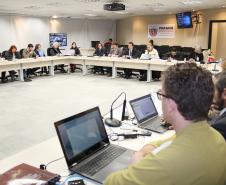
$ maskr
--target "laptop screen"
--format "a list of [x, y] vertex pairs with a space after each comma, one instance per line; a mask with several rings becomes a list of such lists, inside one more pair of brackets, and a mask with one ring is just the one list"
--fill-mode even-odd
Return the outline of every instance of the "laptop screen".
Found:
[[69, 167], [75, 163], [77, 163], [88, 157], [96, 151], [100, 149], [109, 143], [108, 137], [102, 120], [100, 112], [98, 107], [94, 108], [76, 115], [65, 119], [55, 123], [56, 130], [63, 150], [67, 163]]
[[147, 95], [130, 101], [130, 104], [137, 120], [139, 124], [153, 117], [158, 115], [158, 113], [156, 109], [152, 99], [150, 95]]

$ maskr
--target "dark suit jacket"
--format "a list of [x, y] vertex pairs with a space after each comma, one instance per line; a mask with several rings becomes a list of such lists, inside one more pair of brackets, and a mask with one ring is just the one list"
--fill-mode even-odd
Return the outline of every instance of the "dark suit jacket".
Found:
[[96, 48], [95, 53], [94, 51], [94, 55], [99, 56], [105, 56], [106, 54], [106, 52], [105, 48], [100, 48], [102, 49]]
[[225, 139], [226, 141], [226, 112], [224, 112], [221, 116], [216, 119], [212, 126], [214, 128], [219, 132], [220, 132]]
[[50, 48], [49, 51], [49, 56], [56, 56], [57, 54], [61, 54], [61, 52], [59, 48], [58, 49], [52, 48]]
[[[140, 50], [138, 50], [134, 47], [132, 51], [132, 58], [140, 58], [141, 54], [139, 51]], [[123, 55], [129, 55], [129, 49], [127, 47], [126, 51], [125, 49]]]
[[75, 51], [74, 56], [80, 55], [81, 53], [78, 47], [74, 47], [76, 48], [70, 48]]
[[[13, 53], [9, 51], [6, 51], [3, 57], [7, 60], [12, 60], [13, 58]], [[16, 52], [15, 55], [16, 60], [17, 59], [21, 59], [21, 56], [19, 52]]]

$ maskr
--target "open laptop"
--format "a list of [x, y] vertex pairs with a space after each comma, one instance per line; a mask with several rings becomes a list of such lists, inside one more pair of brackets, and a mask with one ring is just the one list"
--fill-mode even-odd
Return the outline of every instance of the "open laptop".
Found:
[[139, 127], [156, 132], [161, 133], [163, 133], [168, 130], [168, 127], [166, 127], [164, 121], [163, 123], [160, 116], [159, 116], [153, 101], [150, 94], [149, 95], [143, 96], [141, 97], [130, 101], [130, 104], [138, 123]]
[[140, 60], [150, 60], [151, 58], [152, 57], [148, 54], [142, 54], [140, 58]]
[[130, 162], [130, 160], [133, 154], [133, 151], [114, 145], [110, 144], [98, 106], [94, 108], [86, 111], [62, 120], [54, 123], [68, 167], [72, 173], [77, 173], [84, 176], [101, 183], [105, 180], [105, 178], [113, 172], [127, 168]]
[[75, 52], [75, 50], [71, 49], [64, 49], [66, 50], [61, 50], [63, 56], [74, 56]]

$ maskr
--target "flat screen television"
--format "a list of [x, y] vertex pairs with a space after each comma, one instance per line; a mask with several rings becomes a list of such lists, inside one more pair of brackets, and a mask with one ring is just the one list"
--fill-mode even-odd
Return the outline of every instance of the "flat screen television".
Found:
[[176, 14], [177, 24], [179, 29], [187, 28], [191, 28], [193, 27], [192, 18], [192, 13], [190, 12], [184, 12]]
[[49, 33], [49, 37], [50, 47], [54, 42], [58, 42], [60, 45], [61, 46], [67, 46], [67, 34], [65, 33]]

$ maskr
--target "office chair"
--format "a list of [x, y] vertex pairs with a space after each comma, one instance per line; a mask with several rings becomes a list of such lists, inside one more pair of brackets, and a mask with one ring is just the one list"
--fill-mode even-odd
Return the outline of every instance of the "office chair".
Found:
[[171, 45], [170, 50], [173, 48], [175, 48], [177, 52], [181, 52], [182, 51], [182, 47], [180, 46], [178, 46], [174, 45], [176, 46], [172, 46]]
[[164, 55], [165, 55], [170, 51], [170, 47], [167, 45], [161, 45], [163, 46], [159, 46], [158, 49], [159, 57], [162, 59]]
[[[8, 82], [9, 78], [11, 78], [12, 81], [16, 80], [13, 78], [16, 77], [17, 79], [18, 75], [17, 74], [16, 76], [17, 72], [13, 70], [8, 72], [10, 74], [5, 76], [5, 80], [7, 80]], [[7, 61], [7, 59], [6, 55], [8, 51], [6, 50], [2, 52], [2, 58], [5, 58]]]

